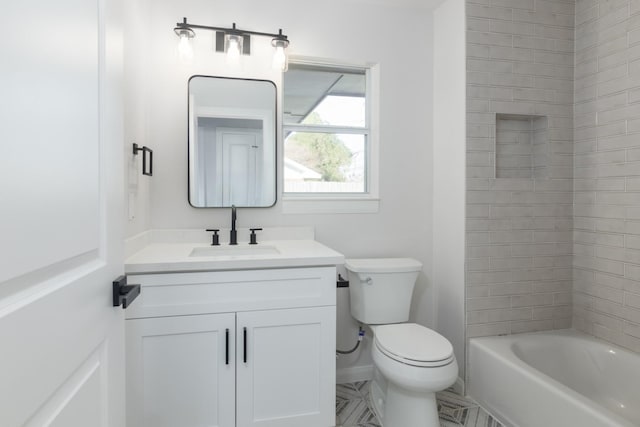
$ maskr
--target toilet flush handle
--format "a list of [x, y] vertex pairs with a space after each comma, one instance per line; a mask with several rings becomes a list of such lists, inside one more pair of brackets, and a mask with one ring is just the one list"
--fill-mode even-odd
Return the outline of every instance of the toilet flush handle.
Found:
[[368, 285], [372, 285], [373, 283], [373, 279], [371, 277], [367, 276], [368, 277], [359, 276], [360, 280]]

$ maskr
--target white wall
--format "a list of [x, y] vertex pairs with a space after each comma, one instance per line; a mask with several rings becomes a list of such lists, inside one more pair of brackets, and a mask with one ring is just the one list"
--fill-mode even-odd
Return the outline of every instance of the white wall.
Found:
[[466, 159], [465, 120], [465, 9], [464, 0], [447, 0], [434, 11], [434, 159], [433, 174], [434, 178], [433, 207], [434, 230], [433, 235], [433, 278], [435, 298], [437, 302], [436, 315], [436, 329], [452, 343], [460, 368], [460, 378], [464, 378], [464, 280], [465, 244], [465, 163]]
[[[353, 63], [374, 63], [380, 65], [380, 210], [374, 214], [343, 214], [303, 215], [283, 214], [280, 193], [276, 207], [265, 209], [239, 209], [237, 224], [241, 227], [257, 227], [310, 225], [315, 227], [317, 240], [351, 257], [410, 256], [425, 263], [414, 297], [413, 318], [424, 325], [433, 326], [435, 312], [431, 281], [433, 232], [432, 203], [433, 174], [432, 119], [432, 14], [425, 9], [352, 0], [312, 2], [289, 0], [260, 1], [254, 0], [187, 0], [181, 1], [159, 0], [150, 2], [148, 14], [144, 12], [140, 19], [148, 22], [148, 30], [139, 45], [148, 45], [148, 54], [139, 65], [144, 66], [143, 79], [137, 79], [138, 84], [147, 84], [146, 109], [134, 112], [140, 121], [146, 121], [142, 143], [154, 149], [154, 175], [150, 182], [149, 221], [140, 220], [129, 227], [129, 235], [151, 228], [186, 228], [229, 227], [230, 209], [195, 209], [188, 205], [187, 194], [187, 79], [194, 74], [273, 79], [279, 87], [281, 79], [271, 68], [269, 39], [252, 38], [252, 56], [244, 58], [243, 69], [231, 69], [224, 63], [224, 56], [213, 52], [213, 33], [199, 31], [195, 41], [196, 61], [190, 66], [179, 65], [175, 52], [177, 40], [172, 27], [185, 16], [195, 24], [229, 27], [235, 21], [239, 28], [275, 33], [281, 27], [291, 40], [289, 52], [293, 55], [327, 58]], [[338, 348], [348, 348], [354, 343], [358, 327], [349, 317], [347, 291], [338, 291]], [[340, 358], [338, 368], [371, 364], [366, 345], [363, 353]], [[138, 218], [145, 218], [145, 188], [140, 184], [135, 191]]]
[[150, 195], [150, 187], [153, 177], [142, 176], [142, 153], [136, 156], [132, 156], [132, 146], [134, 142], [142, 146], [149, 143], [147, 135], [147, 91], [150, 86], [147, 79], [149, 71], [146, 67], [150, 41], [147, 37], [150, 21], [148, 0], [124, 1], [125, 13], [124, 42], [124, 88], [125, 110], [124, 120], [125, 132], [125, 140], [124, 149], [127, 162], [125, 182], [127, 186], [125, 190], [128, 220], [127, 225], [127, 236], [135, 235], [150, 228]]

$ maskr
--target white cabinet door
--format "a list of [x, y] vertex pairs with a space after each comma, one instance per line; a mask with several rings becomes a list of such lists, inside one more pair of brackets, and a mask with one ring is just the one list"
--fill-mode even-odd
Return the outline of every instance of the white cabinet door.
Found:
[[235, 313], [165, 317], [127, 320], [127, 427], [235, 427]]
[[122, 124], [122, 0], [32, 0], [28, 1], [1, 1], [3, 30], [12, 35], [1, 43], [0, 95], [0, 427], [125, 427], [124, 367], [124, 309], [112, 305], [111, 282], [123, 272], [124, 208], [124, 148]]
[[237, 427], [257, 426], [262, 427], [326, 427], [335, 425], [335, 306], [309, 308], [244, 312], [237, 313]]

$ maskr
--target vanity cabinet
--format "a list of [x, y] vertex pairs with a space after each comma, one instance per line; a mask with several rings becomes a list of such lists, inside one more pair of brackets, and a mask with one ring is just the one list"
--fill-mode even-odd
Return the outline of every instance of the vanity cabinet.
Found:
[[127, 310], [127, 426], [132, 427], [197, 427], [201, 426], [238, 427], [326, 427], [335, 426], [335, 267], [314, 267], [264, 270], [130, 275], [130, 282], [142, 283], [142, 291], [138, 301]]

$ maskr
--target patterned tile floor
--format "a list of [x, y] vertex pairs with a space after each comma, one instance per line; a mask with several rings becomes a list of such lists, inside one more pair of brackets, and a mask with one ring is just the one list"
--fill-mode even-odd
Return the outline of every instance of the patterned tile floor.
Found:
[[[370, 384], [369, 380], [355, 383], [339, 384], [336, 391], [336, 408], [337, 426], [346, 427], [380, 427], [380, 423], [371, 407], [368, 394]], [[438, 407], [441, 427], [503, 427], [500, 423], [474, 402], [449, 390], [437, 393]]]

